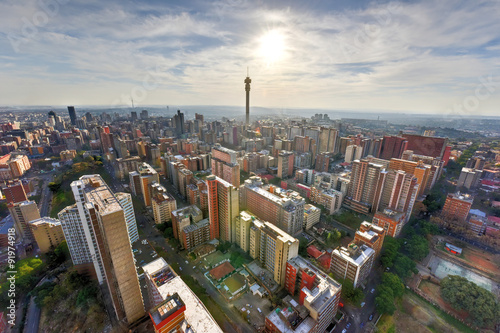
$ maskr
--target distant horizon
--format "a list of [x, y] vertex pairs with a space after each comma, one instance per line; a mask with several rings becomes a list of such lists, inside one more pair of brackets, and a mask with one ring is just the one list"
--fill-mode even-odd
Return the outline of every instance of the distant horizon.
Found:
[[[293, 111], [311, 111], [310, 115], [303, 115], [306, 119], [317, 113], [323, 114], [336, 113], [346, 113], [367, 115], [372, 114], [374, 118], [384, 115], [392, 115], [396, 114], [400, 115], [421, 116], [461, 118], [500, 118], [500, 115], [478, 114], [467, 115], [459, 114], [443, 114], [428, 112], [430, 113], [417, 112], [405, 110], [384, 110], [336, 109], [316, 108], [296, 107], [288, 107], [286, 108], [276, 107], [250, 106], [250, 115], [253, 116], [257, 115], [260, 116], [266, 115], [261, 111], [266, 110], [282, 110], [286, 114], [286, 110]], [[224, 108], [229, 109], [234, 108], [239, 110], [243, 113], [234, 116], [245, 116], [245, 106], [240, 105], [163, 105], [159, 104], [147, 105], [141, 105], [133, 107], [129, 106], [121, 106], [91, 105], [77, 105], [74, 104], [70, 105], [0, 105], [0, 112], [11, 111], [24, 111], [20, 109], [27, 109], [31, 111], [38, 108], [40, 112], [52, 109], [61, 110], [67, 110], [67, 106], [74, 106], [77, 112], [84, 112], [80, 109], [103, 110], [116, 110], [139, 111], [150, 108], [157, 109], [164, 109], [168, 106], [171, 113], [174, 114], [179, 109], [184, 112], [189, 111], [184, 108]], [[260, 110], [255, 114], [252, 113], [252, 108]], [[216, 110], [205, 110], [205, 112], [212, 113], [218, 111]], [[219, 110], [223, 112], [228, 110]], [[343, 118], [352, 118], [348, 116]], [[380, 119], [384, 121], [389, 119]]]

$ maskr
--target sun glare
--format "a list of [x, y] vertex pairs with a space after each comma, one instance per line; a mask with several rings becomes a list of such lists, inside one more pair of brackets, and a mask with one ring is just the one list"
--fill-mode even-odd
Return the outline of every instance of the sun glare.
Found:
[[283, 34], [276, 30], [273, 30], [266, 33], [260, 40], [260, 44], [259, 55], [264, 58], [267, 64], [272, 64], [282, 59], [285, 53], [285, 38]]

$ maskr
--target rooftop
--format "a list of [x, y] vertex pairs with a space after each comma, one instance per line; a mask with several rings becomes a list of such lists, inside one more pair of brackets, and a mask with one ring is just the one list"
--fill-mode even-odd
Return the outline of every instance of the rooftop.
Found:
[[84, 186], [83, 190], [86, 195], [88, 202], [93, 204], [97, 209], [101, 215], [113, 213], [122, 209], [118, 201], [112, 192], [99, 174], [94, 175], [88, 175], [80, 177], [80, 180]]
[[219, 265], [211, 270], [210, 271], [209, 273], [213, 279], [218, 280], [219, 280], [224, 277], [231, 273], [235, 270], [233, 266], [228, 262], [227, 261]]
[[58, 219], [47, 217], [43, 217], [29, 222], [30, 225], [35, 227], [40, 226], [47, 224], [51, 226], [50, 227], [62, 225]]
[[365, 245], [359, 246], [352, 242], [347, 248], [343, 247], [339, 247], [332, 252], [332, 256], [334, 255], [342, 258], [348, 261], [357, 266], [361, 266], [374, 254], [374, 250], [369, 247]]
[[306, 270], [314, 274], [319, 281], [319, 282], [313, 291], [305, 287], [301, 290], [306, 293], [306, 298], [304, 300], [304, 305], [308, 308], [310, 307], [319, 312], [327, 303], [327, 301], [336, 296], [341, 289], [341, 285], [336, 281], [313, 265], [310, 262], [299, 256], [296, 256], [288, 261], [292, 266]]
[[184, 303], [178, 294], [179, 293], [175, 293], [150, 311], [150, 315], [155, 325], [159, 325], [162, 321], [166, 319], [177, 311], [185, 307]]
[[[222, 333], [221, 329], [212, 317], [204, 305], [179, 276], [176, 276], [158, 287], [158, 291], [164, 300], [171, 296], [173, 292], [176, 292], [184, 303], [186, 307], [184, 314], [186, 320], [194, 332], [199, 333], [205, 332]], [[163, 257], [143, 266], [145, 274], [153, 273], [168, 265]]]

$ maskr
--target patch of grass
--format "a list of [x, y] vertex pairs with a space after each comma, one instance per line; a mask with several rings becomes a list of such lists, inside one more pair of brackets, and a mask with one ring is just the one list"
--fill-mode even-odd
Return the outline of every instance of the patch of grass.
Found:
[[417, 300], [420, 304], [425, 305], [436, 315], [440, 317], [447, 323], [455, 328], [458, 332], [471, 333], [477, 332], [475, 330], [469, 327], [458, 320], [454, 317], [444, 312], [441, 308], [430, 303], [412, 291], [410, 290], [405, 290], [405, 297], [411, 297]]
[[395, 328], [394, 317], [390, 315], [386, 314], [384, 314], [380, 319], [377, 324], [378, 333], [379, 332], [384, 332], [388, 333], [391, 332], [395, 332]]
[[349, 227], [354, 230], [358, 229], [361, 224], [364, 220], [370, 221], [373, 219], [368, 216], [367, 216], [350, 211], [346, 210], [344, 210], [341, 214], [333, 216], [333, 219], [340, 223]]
[[55, 218], [57, 218], [57, 214], [63, 209], [66, 207], [75, 203], [74, 197], [72, 193], [73, 192], [57, 192], [59, 193], [53, 195], [52, 202], [52, 206], [50, 212], [50, 217]]

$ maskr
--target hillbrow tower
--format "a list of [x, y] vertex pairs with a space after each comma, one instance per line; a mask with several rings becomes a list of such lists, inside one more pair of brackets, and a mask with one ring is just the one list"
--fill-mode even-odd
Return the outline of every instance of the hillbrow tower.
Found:
[[249, 124], [249, 102], [250, 86], [251, 80], [249, 76], [248, 75], [248, 68], [247, 71], [247, 76], [245, 80], [244, 81], [245, 85], [246, 97], [246, 125], [248, 128]]

